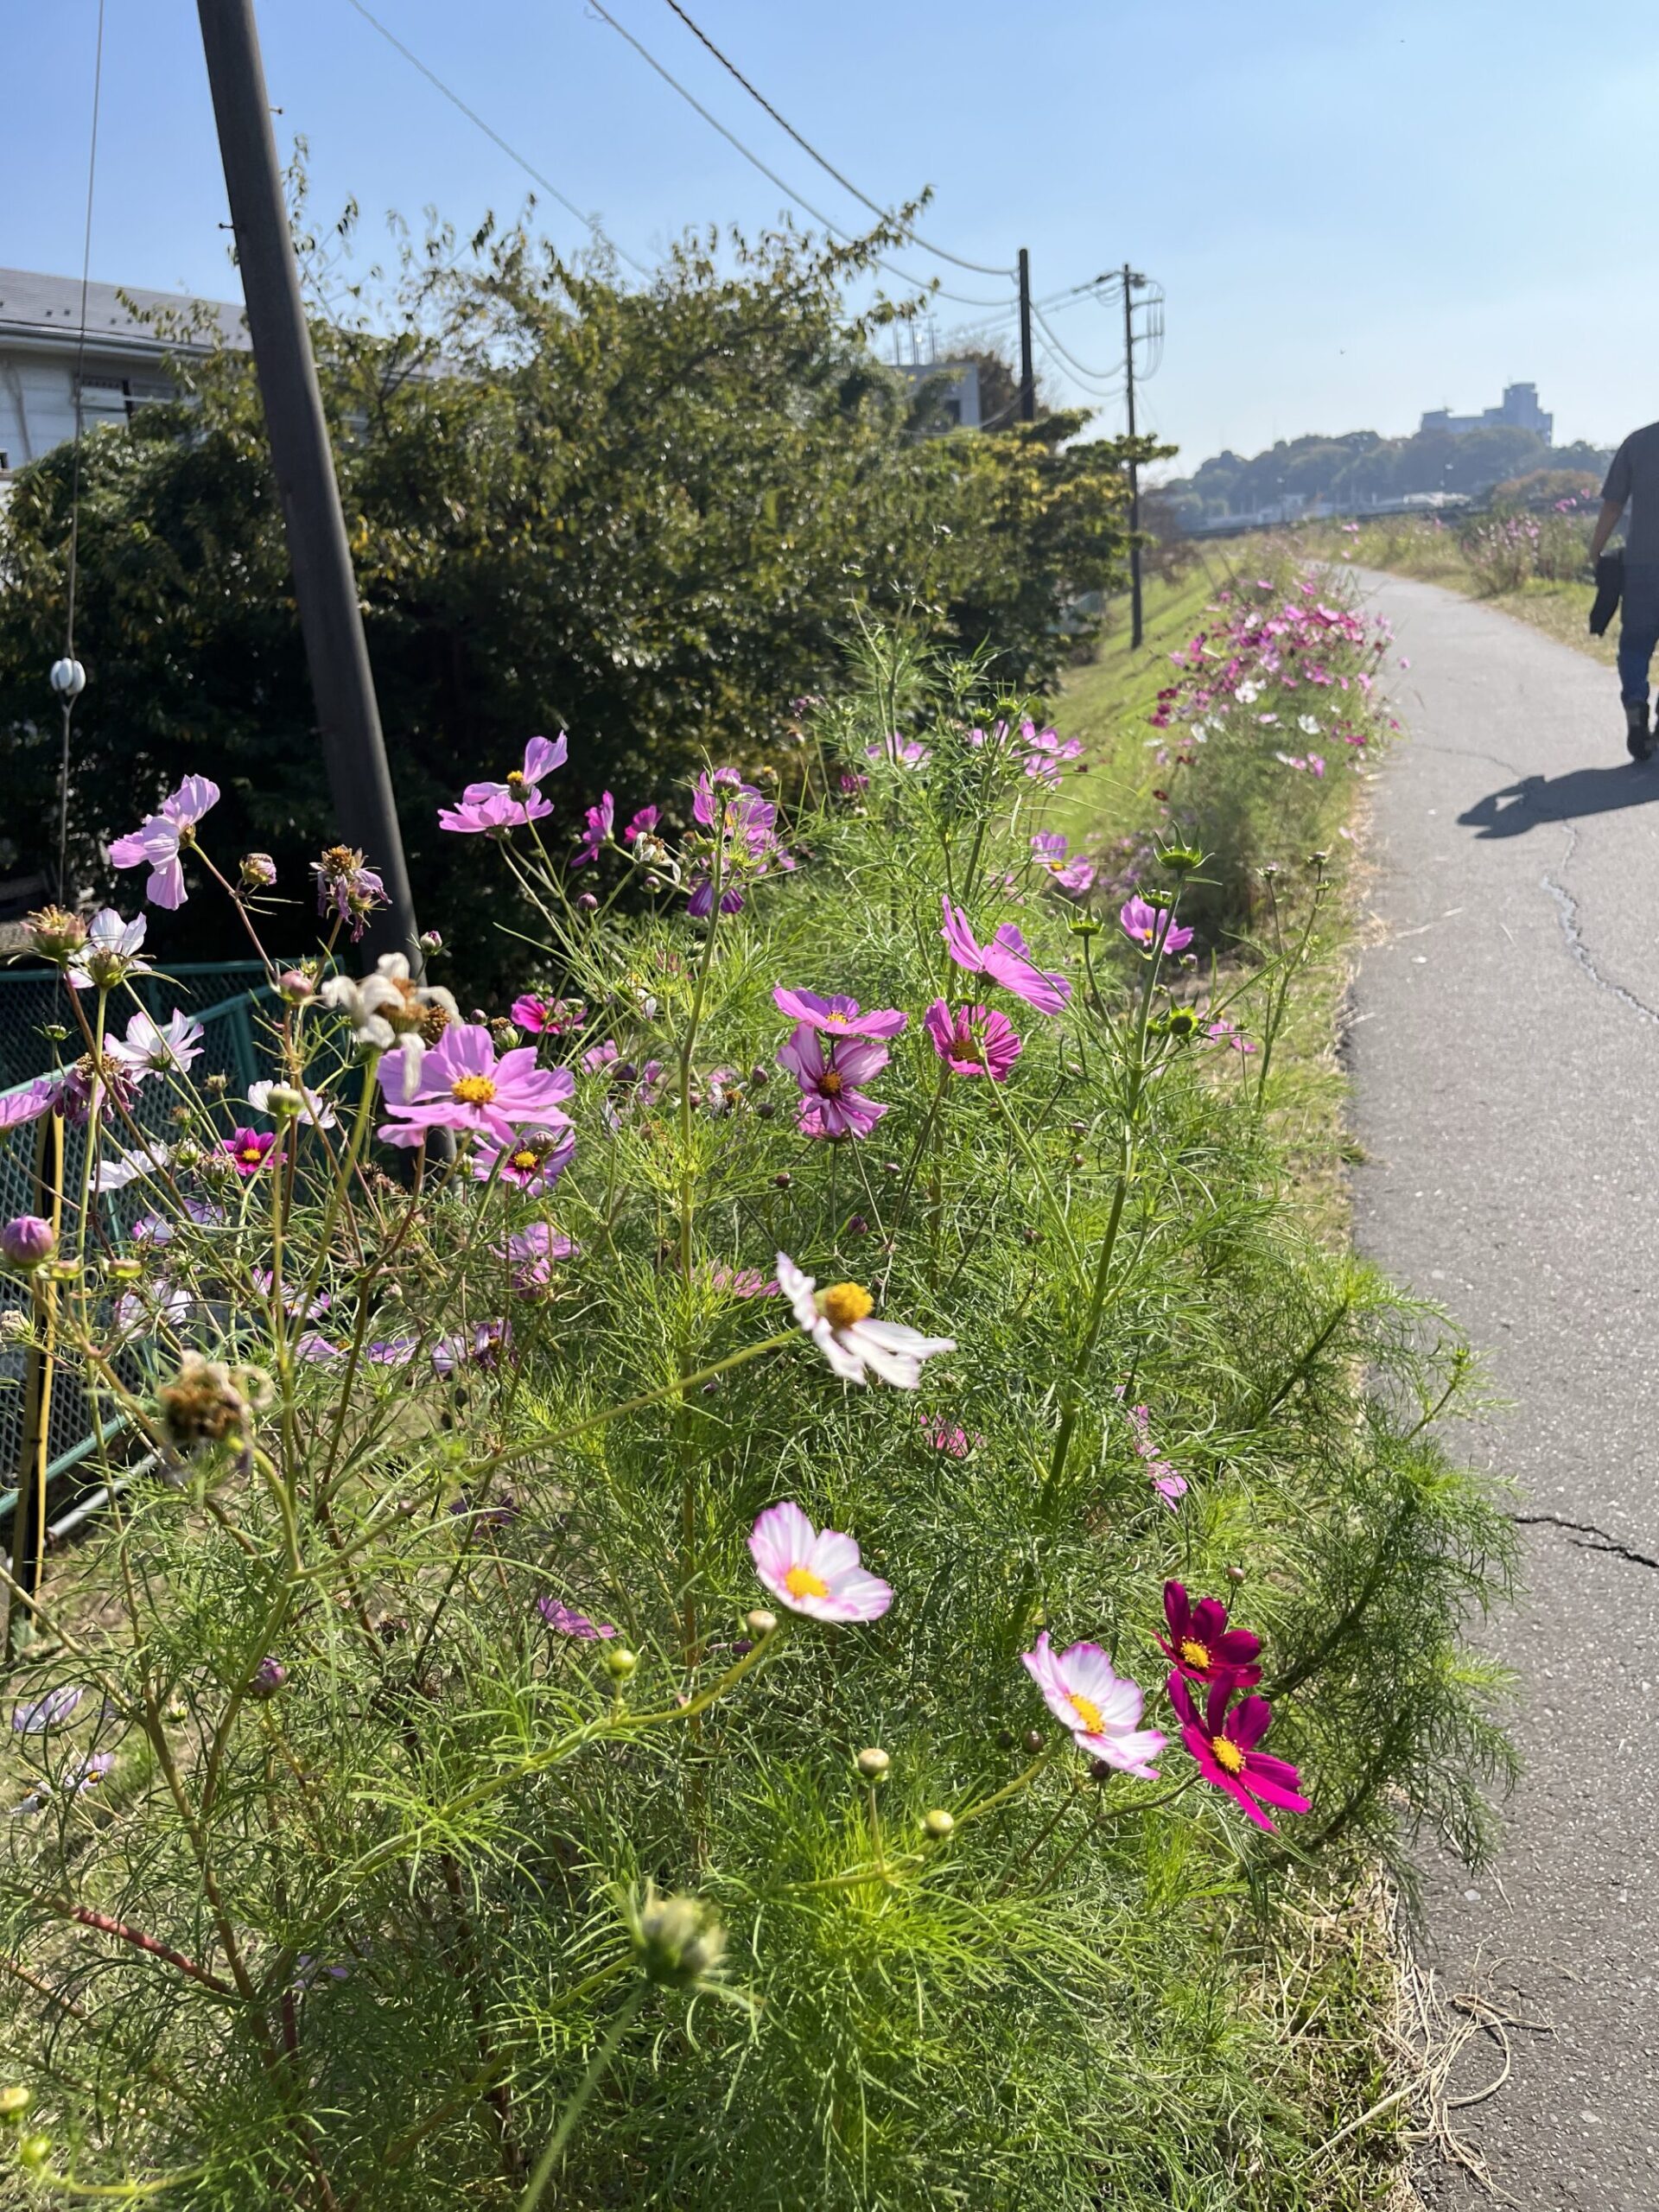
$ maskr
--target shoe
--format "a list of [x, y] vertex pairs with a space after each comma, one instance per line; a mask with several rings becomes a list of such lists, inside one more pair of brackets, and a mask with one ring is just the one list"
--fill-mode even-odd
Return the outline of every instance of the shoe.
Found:
[[1627, 746], [1631, 758], [1637, 762], [1645, 762], [1651, 757], [1654, 747], [1654, 734], [1649, 728], [1646, 702], [1637, 704], [1627, 703]]

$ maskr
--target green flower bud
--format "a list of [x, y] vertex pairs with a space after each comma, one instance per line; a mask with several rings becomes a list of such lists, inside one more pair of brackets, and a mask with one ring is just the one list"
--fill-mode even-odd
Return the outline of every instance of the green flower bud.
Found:
[[725, 1934], [711, 1909], [699, 1898], [685, 1895], [659, 1897], [649, 1884], [643, 1898], [630, 1907], [630, 1932], [640, 1968], [649, 1980], [667, 1986], [687, 1987], [717, 1973], [726, 1948]]
[[288, 1085], [273, 1085], [267, 1096], [267, 1106], [273, 1117], [279, 1120], [295, 1117], [302, 1112], [305, 1104], [304, 1095], [298, 1090]]
[[772, 1635], [778, 1627], [778, 1616], [768, 1611], [756, 1608], [745, 1615], [745, 1624], [753, 1637], [758, 1640]]
[[1178, 874], [1192, 873], [1204, 864], [1205, 855], [1198, 849], [1182, 845], [1170, 845], [1160, 849], [1157, 857], [1160, 865]]
[[861, 1750], [856, 1754], [855, 1764], [861, 1776], [873, 1783], [884, 1779], [890, 1770], [891, 1761], [888, 1754], [881, 1748], [874, 1746]]
[[931, 1840], [941, 1841], [950, 1836], [956, 1824], [954, 1817], [948, 1810], [942, 1808], [932, 1808], [925, 1815], [923, 1825], [925, 1832]]
[[43, 2134], [38, 2133], [23, 2137], [19, 2142], [17, 2148], [19, 2161], [28, 2171], [38, 2171], [45, 2166], [51, 2155], [51, 2140]]
[[13, 2126], [20, 2124], [32, 2104], [32, 2092], [22, 2084], [10, 2084], [0, 2088], [0, 2124]]
[[604, 1663], [607, 1672], [620, 1683], [629, 1679], [637, 1669], [639, 1662], [638, 1656], [632, 1649], [621, 1646], [613, 1646], [605, 1654]]

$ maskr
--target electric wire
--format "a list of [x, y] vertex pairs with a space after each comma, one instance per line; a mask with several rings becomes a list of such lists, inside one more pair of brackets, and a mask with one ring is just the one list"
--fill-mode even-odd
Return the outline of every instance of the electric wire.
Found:
[[[666, 0], [667, 6], [758, 105], [830, 176], [867, 208], [885, 219], [891, 219], [891, 211], [866, 194], [830, 162], [767, 99], [697, 23], [677, 0]], [[1011, 278], [1015, 273], [1012, 269], [980, 264], [936, 245], [909, 224], [906, 227], [909, 241], [938, 259], [970, 272]]]
[[1055, 349], [1070, 365], [1080, 378], [1109, 381], [1122, 373], [1120, 367], [1104, 369], [1089, 366], [1081, 363], [1068, 350], [1056, 334], [1041, 310], [1033, 304], [1033, 312], [1034, 318]]
[[[88, 321], [90, 259], [93, 216], [106, 0], [99, 0], [79, 297], [79, 316], [74, 373], [74, 424], [71, 474], [70, 521], [67, 556], [65, 643], [63, 659], [73, 663], [81, 462], [85, 416], [84, 372]], [[64, 693], [58, 798], [56, 889], [60, 904], [67, 904], [67, 836], [72, 717], [77, 692]]]
[[467, 119], [546, 193], [640, 276], [650, 281], [654, 272], [609, 238], [598, 221], [569, 198], [486, 120], [364, 4], [364, 0], [347, 0], [347, 4]]
[[[787, 183], [694, 96], [658, 60], [597, 0], [587, 0], [593, 11], [638, 53], [648, 66], [756, 169], [833, 236], [849, 244], [857, 243], [851, 235]], [[969, 307], [982, 308], [1002, 308], [1003, 301], [969, 297], [944, 290], [936, 281], [917, 278], [878, 255], [872, 256], [876, 264], [912, 289]], [[360, 5], [360, 0], [351, 0], [351, 5]]]

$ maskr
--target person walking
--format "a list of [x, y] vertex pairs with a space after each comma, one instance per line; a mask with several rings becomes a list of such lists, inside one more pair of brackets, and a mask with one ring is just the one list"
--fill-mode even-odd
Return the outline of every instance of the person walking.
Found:
[[1631, 432], [1615, 453], [1602, 488], [1602, 505], [1590, 541], [1589, 556], [1601, 590], [1609, 583], [1599, 567], [1609, 540], [1628, 506], [1622, 574], [1623, 616], [1617, 658], [1621, 695], [1627, 715], [1627, 747], [1633, 760], [1645, 762], [1652, 754], [1657, 733], [1649, 722], [1649, 667], [1659, 639], [1659, 422]]

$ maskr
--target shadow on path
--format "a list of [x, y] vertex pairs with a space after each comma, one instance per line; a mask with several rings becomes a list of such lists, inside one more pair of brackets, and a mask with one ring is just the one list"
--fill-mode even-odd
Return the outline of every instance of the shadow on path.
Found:
[[1458, 817], [1460, 823], [1475, 828], [1482, 839], [1517, 837], [1535, 827], [1624, 810], [1659, 801], [1659, 758], [1646, 765], [1632, 762], [1573, 770], [1552, 779], [1541, 775], [1526, 776], [1481, 798]]

